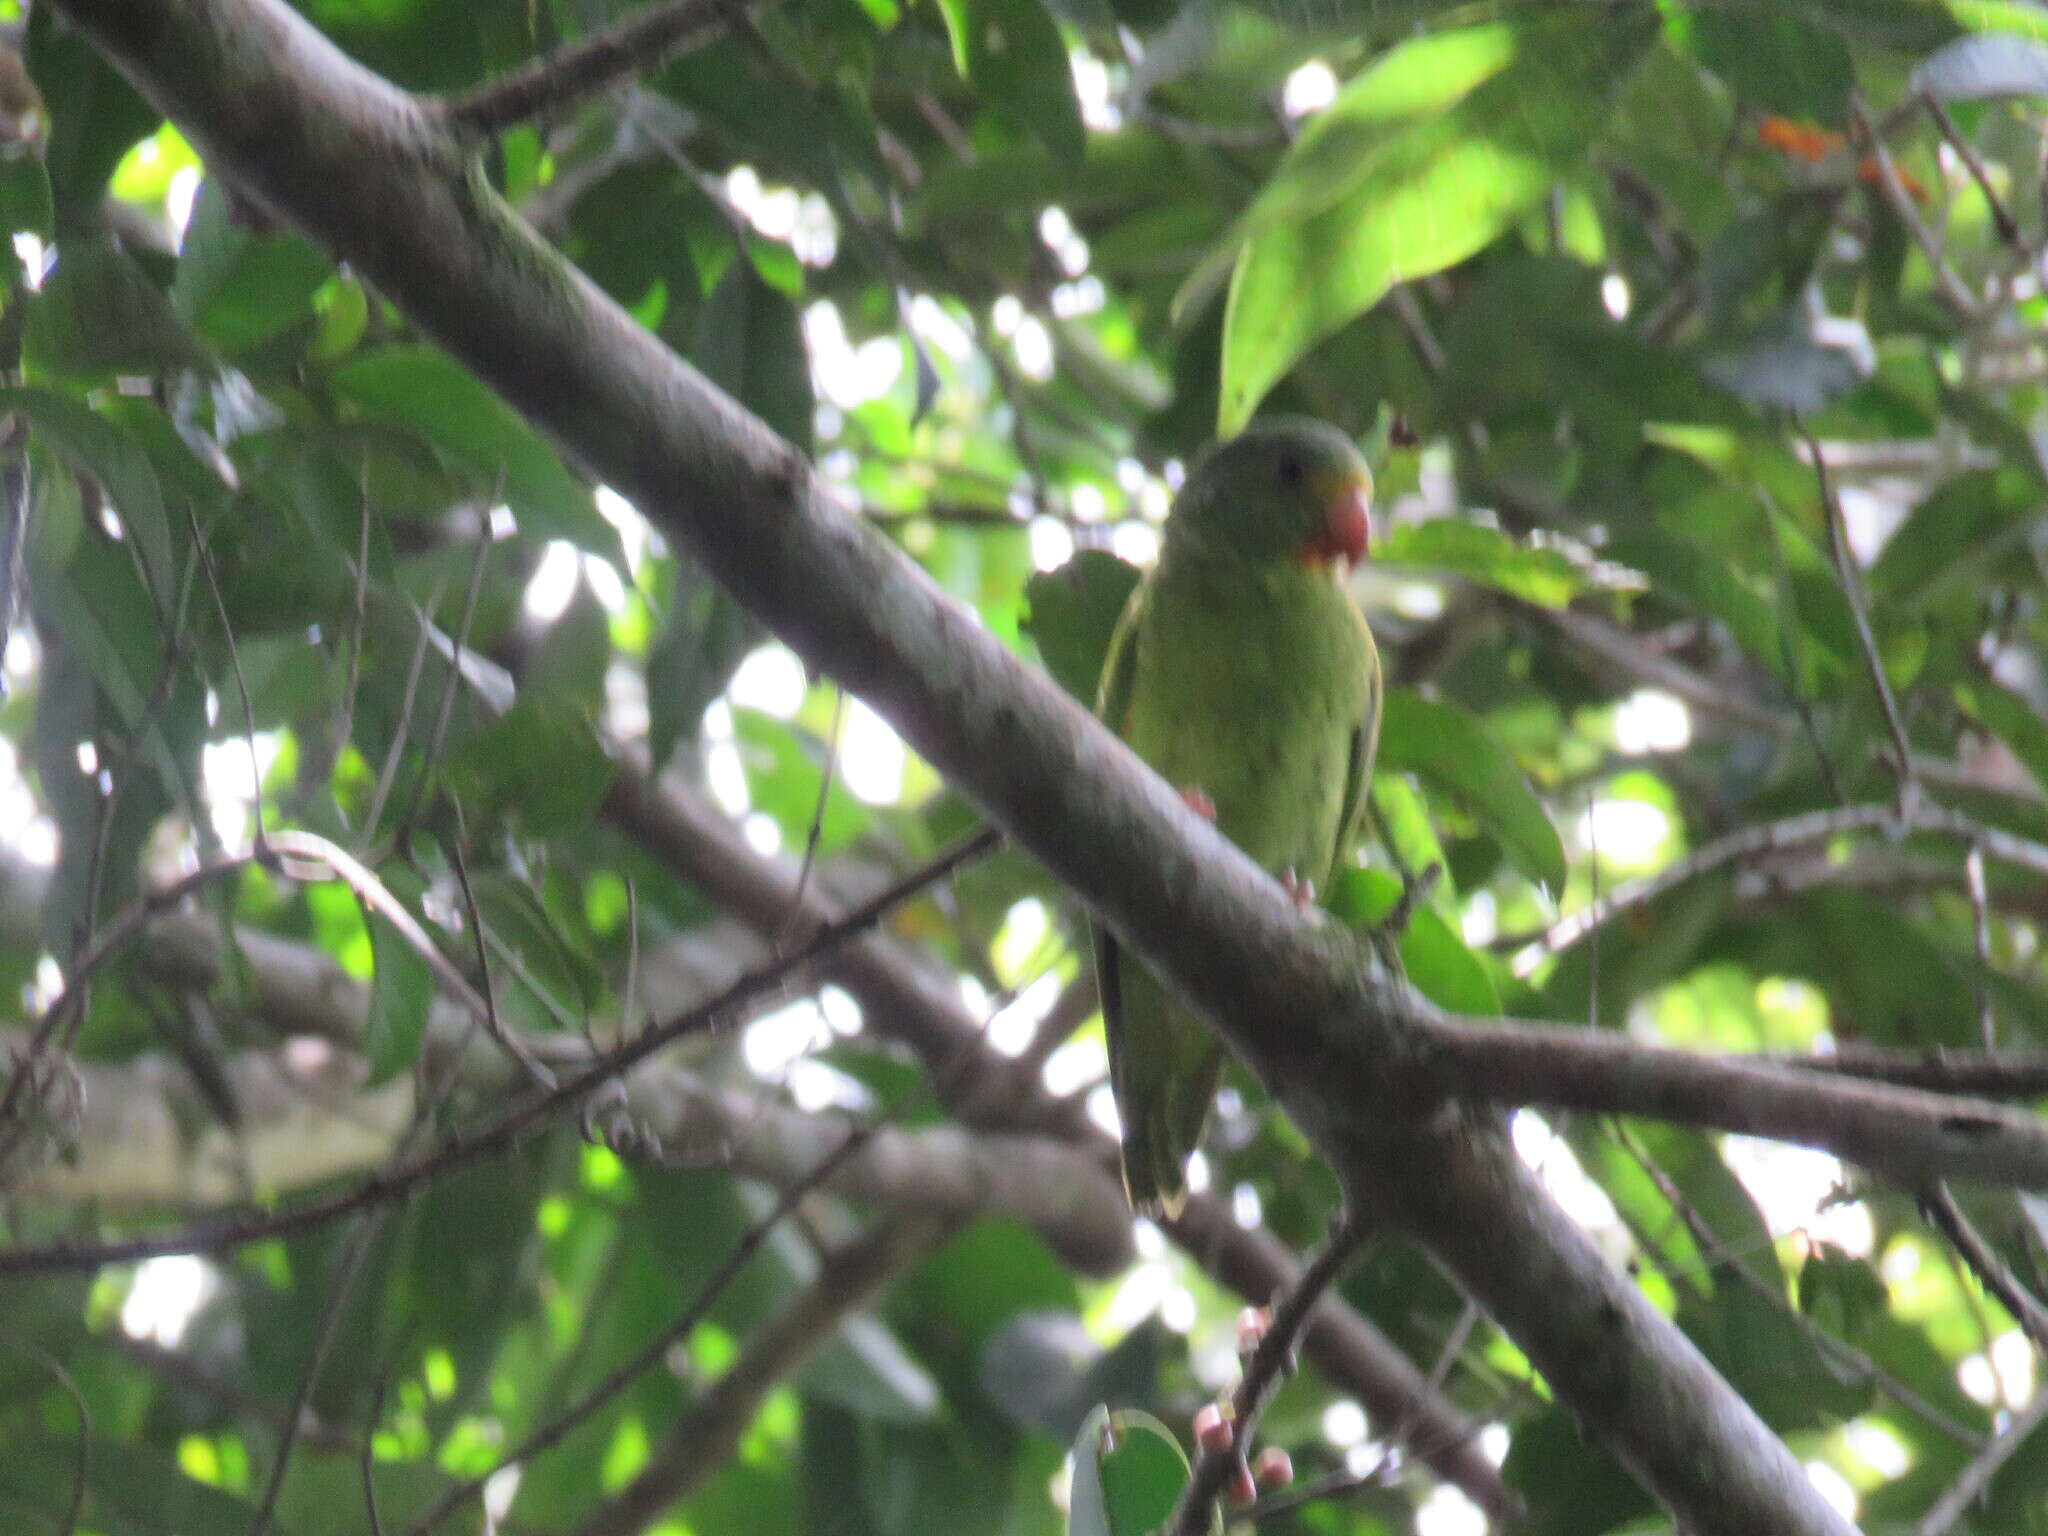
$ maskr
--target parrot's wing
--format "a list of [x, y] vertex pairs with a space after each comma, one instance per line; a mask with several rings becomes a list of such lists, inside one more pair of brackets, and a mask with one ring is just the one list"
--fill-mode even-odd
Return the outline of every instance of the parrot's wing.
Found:
[[[1096, 715], [1120, 737], [1125, 733], [1136, 669], [1136, 632], [1142, 620], [1147, 587], [1142, 581], [1133, 591], [1111, 635], [1098, 688]], [[1098, 922], [1093, 928], [1099, 994], [1112, 1057], [1116, 1056], [1122, 1012], [1122, 992], [1119, 968], [1119, 946], [1113, 934]]]
[[1106, 652], [1097, 695], [1095, 714], [1119, 737], [1126, 735], [1131, 697], [1135, 679], [1137, 651], [1136, 634], [1143, 620], [1148, 583], [1141, 583], [1132, 592], [1112, 633]]
[[[1127, 1194], [1140, 1213], [1176, 1215], [1186, 1198], [1184, 1162], [1196, 1144], [1222, 1064], [1222, 1049], [1204, 1030], [1176, 1021], [1176, 1011], [1158, 982], [1142, 966], [1125, 970], [1117, 937], [1100, 922], [1092, 925], [1099, 993], [1118, 1112], [1123, 1124], [1123, 1164]], [[1121, 736], [1126, 734], [1136, 674], [1137, 636], [1146, 612], [1147, 585], [1141, 584], [1132, 594], [1114, 631], [1106, 655], [1096, 707], [1097, 716]]]
[[[1346, 865], [1359, 836], [1368, 800], [1379, 731], [1384, 693], [1380, 661], [1367, 629], [1366, 641], [1369, 675], [1366, 709], [1351, 734], [1337, 845], [1333, 852], [1333, 876]], [[1366, 628], [1362, 615], [1356, 615], [1361, 629]]]

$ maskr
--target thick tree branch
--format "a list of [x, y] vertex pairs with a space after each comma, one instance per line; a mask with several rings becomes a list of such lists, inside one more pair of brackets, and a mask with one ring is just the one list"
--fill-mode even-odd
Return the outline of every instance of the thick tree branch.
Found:
[[1983, 1101], [1784, 1067], [1775, 1061], [1702, 1055], [1644, 1045], [1614, 1033], [1474, 1020], [1449, 1025], [1425, 1019], [1418, 1031], [1434, 1042], [1439, 1092], [1515, 1105], [1539, 1105], [1646, 1116], [1813, 1146], [1862, 1164], [1917, 1189], [1934, 1179], [1959, 1178], [2031, 1188], [2048, 1188], [2048, 1124], [2030, 1114]]
[[1222, 838], [1049, 680], [1025, 667], [874, 531], [836, 507], [805, 459], [679, 360], [515, 220], [424, 106], [350, 61], [276, 0], [55, 0], [244, 194], [297, 223], [652, 519], [810, 663], [854, 689], [1213, 1018], [1333, 1160], [1353, 1200], [1418, 1237], [1508, 1329], [1557, 1393], [1687, 1526], [1704, 1535], [1839, 1536], [1849, 1528], [1737, 1393], [1544, 1194], [1492, 1123], [1400, 1097], [1373, 1064], [1407, 1052], [1424, 1009], [1374, 970], [1357, 945], [1299, 912], [1280, 886]]

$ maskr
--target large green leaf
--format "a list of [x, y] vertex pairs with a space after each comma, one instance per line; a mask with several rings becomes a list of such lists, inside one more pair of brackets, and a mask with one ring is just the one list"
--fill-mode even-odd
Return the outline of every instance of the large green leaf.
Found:
[[195, 200], [170, 296], [177, 313], [206, 341], [232, 352], [265, 342], [312, 313], [313, 296], [334, 270], [331, 262], [302, 237], [291, 231], [256, 234], [237, 222], [219, 180], [208, 178]]
[[1561, 894], [1567, 869], [1562, 843], [1530, 781], [1508, 753], [1477, 719], [1456, 705], [1426, 699], [1406, 688], [1389, 689], [1382, 720], [1378, 763], [1383, 771], [1412, 771], [1432, 785], [1448, 791], [1497, 836], [1515, 864], [1532, 879]]
[[1981, 725], [2005, 744], [2044, 788], [2048, 788], [2048, 723], [2020, 695], [1991, 679], [1970, 679], [1956, 685], [1957, 702]]
[[1566, 555], [1554, 548], [1521, 543], [1497, 529], [1458, 518], [1437, 518], [1397, 527], [1374, 547], [1373, 558], [1376, 565], [1409, 565], [1451, 573], [1510, 594], [1546, 608], [1564, 608], [1584, 586], [1583, 574]]
[[1019, 118], [1056, 155], [1068, 161], [1079, 159], [1086, 139], [1068, 65], [1066, 45], [1042, 0], [940, 0], [959, 73], [979, 90], [989, 102]]
[[1150, 1536], [1169, 1519], [1189, 1474], [1187, 1459], [1166, 1427], [1150, 1415], [1135, 1411], [1097, 1408], [1083, 1424], [1073, 1447], [1073, 1474], [1067, 1530], [1069, 1536]]
[[[1344, 125], [1297, 152], [1313, 160], [1294, 191], [1287, 161], [1276, 178], [1278, 207], [1317, 209], [1254, 230], [1237, 260], [1225, 318], [1218, 432], [1228, 437], [1247, 422], [1263, 397], [1308, 349], [1375, 304], [1396, 283], [1428, 275], [1477, 252], [1510, 226], [1574, 166], [1605, 123], [1615, 91], [1657, 33], [1657, 14], [1647, 5], [1573, 7], [1485, 25], [1464, 35], [1462, 51], [1438, 37], [1393, 50], [1347, 90]], [[1437, 81], [1450, 58], [1461, 63], [1448, 77], [1467, 86], [1455, 102], [1446, 102]], [[1340, 186], [1324, 207], [1319, 184]]]
[[526, 530], [545, 538], [560, 538], [609, 560], [622, 572], [628, 569], [617, 532], [597, 509], [592, 492], [567, 471], [557, 454], [475, 377], [438, 349], [413, 345], [392, 345], [354, 356], [337, 368], [329, 381], [335, 392], [371, 417], [417, 431], [452, 464], [467, 472], [480, 492], [500, 491]]
[[175, 607], [178, 585], [174, 548], [187, 546], [188, 539], [174, 539], [159, 482], [146, 450], [113, 419], [72, 396], [34, 385], [0, 389], [0, 410], [20, 411], [34, 432], [77, 470], [98, 483], [119, 515], [125, 535], [134, 541], [156, 606], [167, 615]]

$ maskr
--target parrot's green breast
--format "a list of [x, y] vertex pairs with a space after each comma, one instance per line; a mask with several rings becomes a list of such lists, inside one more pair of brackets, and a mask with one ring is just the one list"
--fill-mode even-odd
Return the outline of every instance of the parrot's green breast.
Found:
[[1253, 568], [1238, 562], [1167, 558], [1149, 583], [1145, 611], [1135, 633], [1135, 674], [1123, 733], [1135, 751], [1172, 784], [1201, 791], [1215, 804], [1217, 827], [1266, 869], [1322, 883], [1340, 856], [1361, 722], [1375, 723], [1379, 665], [1359, 609], [1328, 569], [1287, 562]]

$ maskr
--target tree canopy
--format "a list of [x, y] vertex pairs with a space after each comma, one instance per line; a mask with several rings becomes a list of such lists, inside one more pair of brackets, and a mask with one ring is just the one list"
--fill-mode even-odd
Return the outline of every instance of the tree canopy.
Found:
[[[0, 682], [0, 1197], [0, 1507], [10, 1530], [140, 1536], [198, 1531], [1128, 1536], [1243, 1520], [1271, 1533], [2048, 1532], [2048, 1245], [2047, 674], [2048, 346], [2048, 13], [2026, 0], [1199, 0], [677, 0], [26, 0], [0, 6]], [[1377, 479], [1373, 556], [1353, 577], [1390, 683], [1367, 839], [1308, 916], [1085, 718], [1109, 634], [1195, 456], [1266, 410], [1321, 416], [1363, 443]], [[1087, 926], [1104, 917], [1215, 1019], [1237, 1054], [1183, 1216], [1134, 1224], [1119, 1185]], [[1194, 1428], [1220, 1393], [1251, 1443]], [[1395, 933], [1400, 976], [1349, 931]]]

